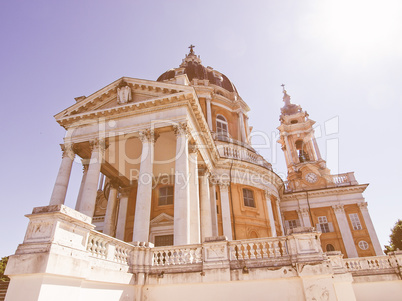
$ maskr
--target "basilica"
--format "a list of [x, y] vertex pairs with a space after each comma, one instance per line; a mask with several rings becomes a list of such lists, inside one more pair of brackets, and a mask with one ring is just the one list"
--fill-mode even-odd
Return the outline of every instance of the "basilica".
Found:
[[[161, 74], [156, 81], [123, 77], [88, 96], [77, 97], [74, 104], [55, 115], [55, 119], [67, 132], [61, 145], [62, 160], [49, 203], [33, 209], [24, 240], [10, 258], [6, 272], [11, 279], [6, 300], [83, 300], [219, 300], [226, 298], [241, 300], [252, 298], [259, 300], [377, 300], [386, 296], [386, 300], [397, 300], [402, 293], [402, 251], [383, 255], [363, 194], [368, 184], [360, 184], [352, 173], [332, 174], [321, 155], [314, 133], [314, 122], [301, 106], [294, 103], [283, 86], [283, 106], [279, 115], [279, 143], [286, 161], [287, 177], [286, 182], [274, 172], [270, 163], [252, 147], [248, 113], [250, 109], [228, 77], [211, 67], [205, 67], [191, 45], [180, 65]], [[82, 164], [82, 180], [74, 209], [64, 205], [74, 160]]]

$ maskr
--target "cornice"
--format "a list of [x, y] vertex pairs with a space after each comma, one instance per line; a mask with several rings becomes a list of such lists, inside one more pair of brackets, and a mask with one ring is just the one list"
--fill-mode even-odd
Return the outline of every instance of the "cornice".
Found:
[[363, 193], [368, 186], [370, 184], [361, 184], [359, 185], [342, 186], [334, 187], [324, 188], [316, 190], [307, 190], [290, 193], [287, 193], [282, 195], [282, 199], [283, 201], [292, 200], [296, 200], [306, 196], [307, 192], [309, 197], [331, 196], [336, 195], [342, 194], [359, 193]]
[[[179, 93], [192, 90], [189, 86], [180, 85], [173, 83], [166, 83], [147, 80], [131, 78], [127, 77], [122, 77], [113, 82], [105, 87], [93, 93], [87, 97], [83, 97], [81, 100], [55, 115], [56, 120], [62, 118], [65, 113], [73, 111], [78, 108], [90, 104], [92, 105], [99, 102], [102, 102], [102, 97], [106, 96], [117, 89], [119, 84], [122, 82], [126, 82], [128, 84], [134, 89], [139, 89], [142, 91], [149, 91], [162, 92], [166, 93], [166, 95]], [[165, 96], [165, 95], [158, 97], [159, 98]]]
[[[91, 111], [59, 118], [56, 118], [56, 120], [62, 127], [68, 128], [69, 123], [88, 118], [91, 119], [102, 117], [107, 117], [112, 116], [117, 117], [126, 115], [143, 113], [153, 111], [165, 109], [169, 107], [178, 107], [177, 103], [184, 100], [189, 97], [193, 97], [192, 92], [182, 92], [180, 93], [172, 94], [157, 98], [146, 100], [140, 102], [130, 103], [110, 108]], [[169, 106], [165, 106], [161, 107], [161, 105], [165, 104], [173, 104], [171, 103], [176, 103]]]

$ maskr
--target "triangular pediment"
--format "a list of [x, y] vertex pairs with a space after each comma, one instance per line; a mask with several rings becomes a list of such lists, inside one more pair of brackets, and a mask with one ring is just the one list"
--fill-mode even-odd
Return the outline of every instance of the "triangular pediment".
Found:
[[115, 108], [120, 108], [128, 105], [137, 104], [168, 97], [185, 92], [191, 92], [191, 88], [187, 86], [167, 83], [123, 77], [87, 97], [83, 96], [76, 98], [77, 103], [63, 111], [55, 115], [56, 120], [77, 115], [105, 110]]
[[151, 220], [150, 224], [152, 225], [163, 224], [170, 224], [174, 222], [174, 218], [171, 216], [165, 213], [162, 213], [156, 217], [155, 218]]

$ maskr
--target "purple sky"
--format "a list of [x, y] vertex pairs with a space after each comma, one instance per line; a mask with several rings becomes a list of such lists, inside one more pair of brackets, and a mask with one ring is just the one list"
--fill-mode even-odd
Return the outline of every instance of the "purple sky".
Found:
[[[30, 213], [33, 207], [47, 205], [61, 160], [60, 144], [65, 132], [55, 121], [53, 116], [74, 103], [74, 97], [90, 94], [123, 76], [154, 80], [167, 69], [178, 66], [192, 43], [204, 64], [222, 72], [234, 82], [241, 96], [250, 106], [250, 125], [272, 138], [275, 132], [282, 103], [281, 86], [284, 82], [293, 102], [300, 104], [321, 127], [323, 136], [317, 139], [325, 158], [328, 145], [339, 143], [339, 150], [328, 149], [335, 159], [327, 163], [334, 173], [354, 171], [359, 183], [371, 183], [365, 195], [381, 244], [387, 243], [390, 229], [398, 218], [402, 218], [402, 203], [399, 196], [399, 186], [402, 182], [402, 166], [400, 153], [402, 143], [398, 129], [402, 107], [400, 91], [402, 63], [402, 23], [398, 15], [402, 10], [400, 1], [204, 1], [0, 1], [1, 71], [0, 87], [2, 104], [0, 123], [3, 130], [1, 152], [1, 201], [3, 209], [0, 221], [0, 256], [11, 255], [23, 240], [28, 220], [24, 215]], [[273, 141], [270, 149], [258, 150], [271, 162], [279, 174], [286, 170], [280, 147]], [[78, 191], [81, 173], [81, 167], [75, 163], [66, 204], [73, 207]], [[323, 128], [326, 121], [328, 125], [338, 123], [340, 127]]]

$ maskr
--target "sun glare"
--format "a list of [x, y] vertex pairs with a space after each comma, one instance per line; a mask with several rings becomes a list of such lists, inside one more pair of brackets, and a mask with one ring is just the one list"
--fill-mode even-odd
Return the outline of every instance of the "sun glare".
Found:
[[325, 7], [325, 11], [320, 15], [324, 18], [321, 20], [324, 28], [321, 29], [327, 40], [336, 50], [341, 51], [347, 56], [368, 58], [390, 54], [396, 54], [401, 53], [402, 49], [402, 24], [401, 20], [402, 8], [402, 1], [396, 0], [375, 1], [367, 0], [347, 0], [330, 1]]

